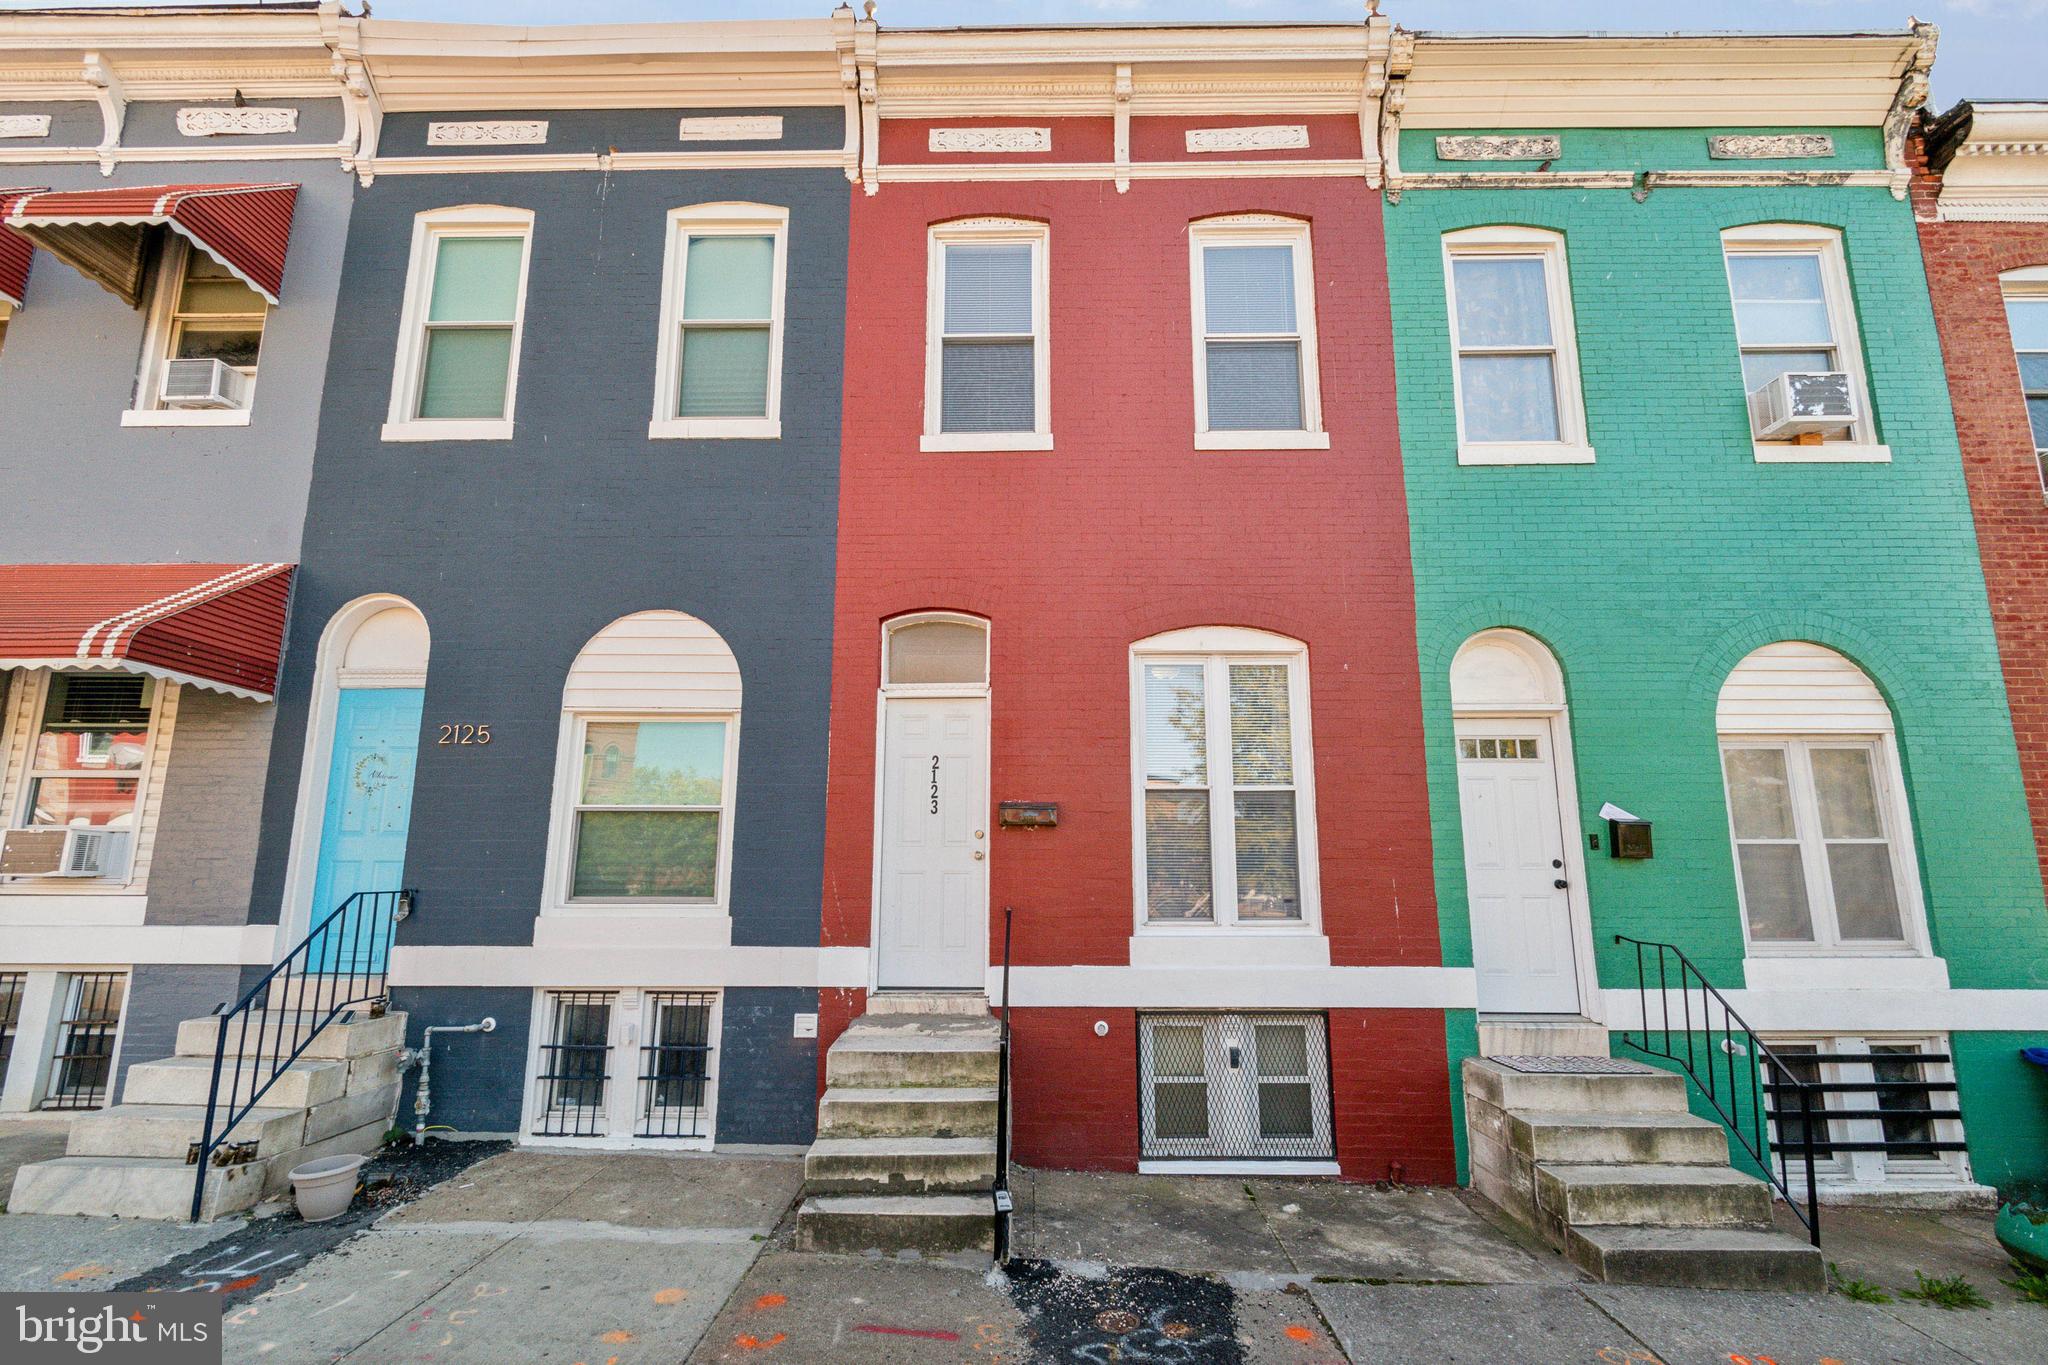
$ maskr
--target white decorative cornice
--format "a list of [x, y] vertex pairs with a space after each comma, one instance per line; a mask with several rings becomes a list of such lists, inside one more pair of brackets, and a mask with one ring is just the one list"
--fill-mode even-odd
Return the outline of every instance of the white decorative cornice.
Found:
[[1185, 135], [1186, 150], [1190, 153], [1213, 153], [1304, 148], [1310, 146], [1309, 131], [1305, 125], [1275, 125], [1271, 126], [1188, 130]]
[[707, 141], [748, 141], [781, 140], [784, 135], [784, 121], [781, 115], [749, 116], [685, 117], [679, 122], [679, 142]]
[[2013, 195], [2001, 197], [1963, 197], [1945, 191], [1937, 202], [1936, 218], [1942, 221], [2048, 223], [2048, 190], [2030, 195]]
[[0, 139], [26, 139], [47, 137], [51, 129], [52, 120], [49, 114], [0, 114]]
[[462, 122], [429, 122], [426, 141], [429, 146], [533, 145], [546, 143], [549, 124], [544, 120], [494, 120]]
[[1436, 137], [1435, 142], [1437, 158], [1446, 161], [1554, 160], [1562, 155], [1562, 138], [1556, 135], [1454, 135]]
[[101, 110], [103, 122], [103, 137], [95, 150], [102, 175], [111, 175], [116, 162], [116, 151], [120, 144], [127, 108], [127, 98], [123, 84], [111, 67], [98, 53], [86, 53], [83, 59], [83, 78], [93, 91], [93, 96]]
[[1965, 143], [1955, 148], [1955, 155], [1961, 157], [2023, 157], [2048, 155], [2048, 140], [2033, 141], [2013, 141], [1978, 143]]
[[1826, 134], [1759, 135], [1712, 135], [1707, 138], [1710, 159], [1785, 159], [1834, 157], [1835, 149], [1832, 137]]
[[295, 108], [233, 107], [185, 107], [176, 111], [176, 125], [179, 132], [186, 137], [289, 134], [297, 131], [299, 111]]
[[1050, 151], [1052, 146], [1051, 129], [1044, 127], [1005, 127], [1001, 128], [934, 128], [929, 131], [928, 147], [931, 152], [958, 154], [964, 153], [1011, 154]]

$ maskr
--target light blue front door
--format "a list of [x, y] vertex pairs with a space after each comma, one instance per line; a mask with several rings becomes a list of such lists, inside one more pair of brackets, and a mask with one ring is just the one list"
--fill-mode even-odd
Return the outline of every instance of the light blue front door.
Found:
[[[310, 922], [316, 927], [356, 892], [393, 892], [401, 890], [423, 704], [423, 688], [341, 689]], [[379, 898], [362, 920], [353, 913], [338, 920], [312, 949], [311, 970], [337, 972], [373, 969], [391, 932], [389, 898]]]

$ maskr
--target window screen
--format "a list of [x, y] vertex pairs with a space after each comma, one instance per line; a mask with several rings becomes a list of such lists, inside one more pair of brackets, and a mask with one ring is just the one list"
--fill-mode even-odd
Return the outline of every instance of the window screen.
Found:
[[746, 236], [692, 236], [687, 243], [681, 329], [682, 354], [676, 415], [683, 417], [765, 417], [768, 411], [774, 305], [773, 294], [775, 239], [772, 235]]
[[417, 416], [424, 419], [504, 419], [525, 240], [522, 236], [439, 236], [436, 243]]
[[1028, 243], [948, 243], [943, 245], [944, 302], [940, 366], [941, 432], [950, 433], [1030, 432], [1036, 429], [1036, 344], [1034, 310], [1034, 247]]
[[1202, 251], [1207, 427], [1213, 431], [1290, 431], [1304, 428], [1300, 326], [1297, 315], [1293, 245], [1207, 245]]

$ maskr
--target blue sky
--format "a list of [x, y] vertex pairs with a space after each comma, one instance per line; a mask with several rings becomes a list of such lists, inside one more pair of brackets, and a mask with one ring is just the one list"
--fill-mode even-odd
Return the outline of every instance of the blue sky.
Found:
[[[2048, 0], [1714, 0], [1710, 5], [1697, 0], [1385, 0], [1385, 12], [1408, 27], [1472, 31], [1721, 29], [1831, 30], [1903, 27], [1910, 12], [1943, 26], [1934, 84], [1936, 105], [1945, 106], [1960, 98], [2048, 98]], [[1364, 0], [882, 0], [877, 17], [887, 26], [1101, 22], [1351, 20], [1364, 13]], [[371, 0], [379, 17], [543, 24], [749, 17], [816, 17], [829, 12], [836, 0], [587, 0]], [[33, 8], [19, 0], [0, 0], [0, 8]], [[98, 3], [102, 0], [43, 0], [47, 3]]]

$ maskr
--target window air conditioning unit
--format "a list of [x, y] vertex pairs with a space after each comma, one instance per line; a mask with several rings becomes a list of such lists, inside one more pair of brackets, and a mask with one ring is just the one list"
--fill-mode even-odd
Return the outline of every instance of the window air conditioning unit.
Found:
[[1843, 372], [1792, 372], [1781, 374], [1748, 395], [1748, 405], [1754, 438], [1761, 440], [1781, 439], [1808, 433], [1824, 433], [1852, 426], [1858, 418], [1850, 376]]
[[128, 831], [75, 827], [12, 829], [0, 836], [0, 876], [45, 877], [107, 877], [124, 873], [129, 839]]
[[171, 359], [164, 366], [161, 388], [161, 401], [165, 407], [179, 409], [238, 410], [246, 408], [250, 379], [218, 359]]

